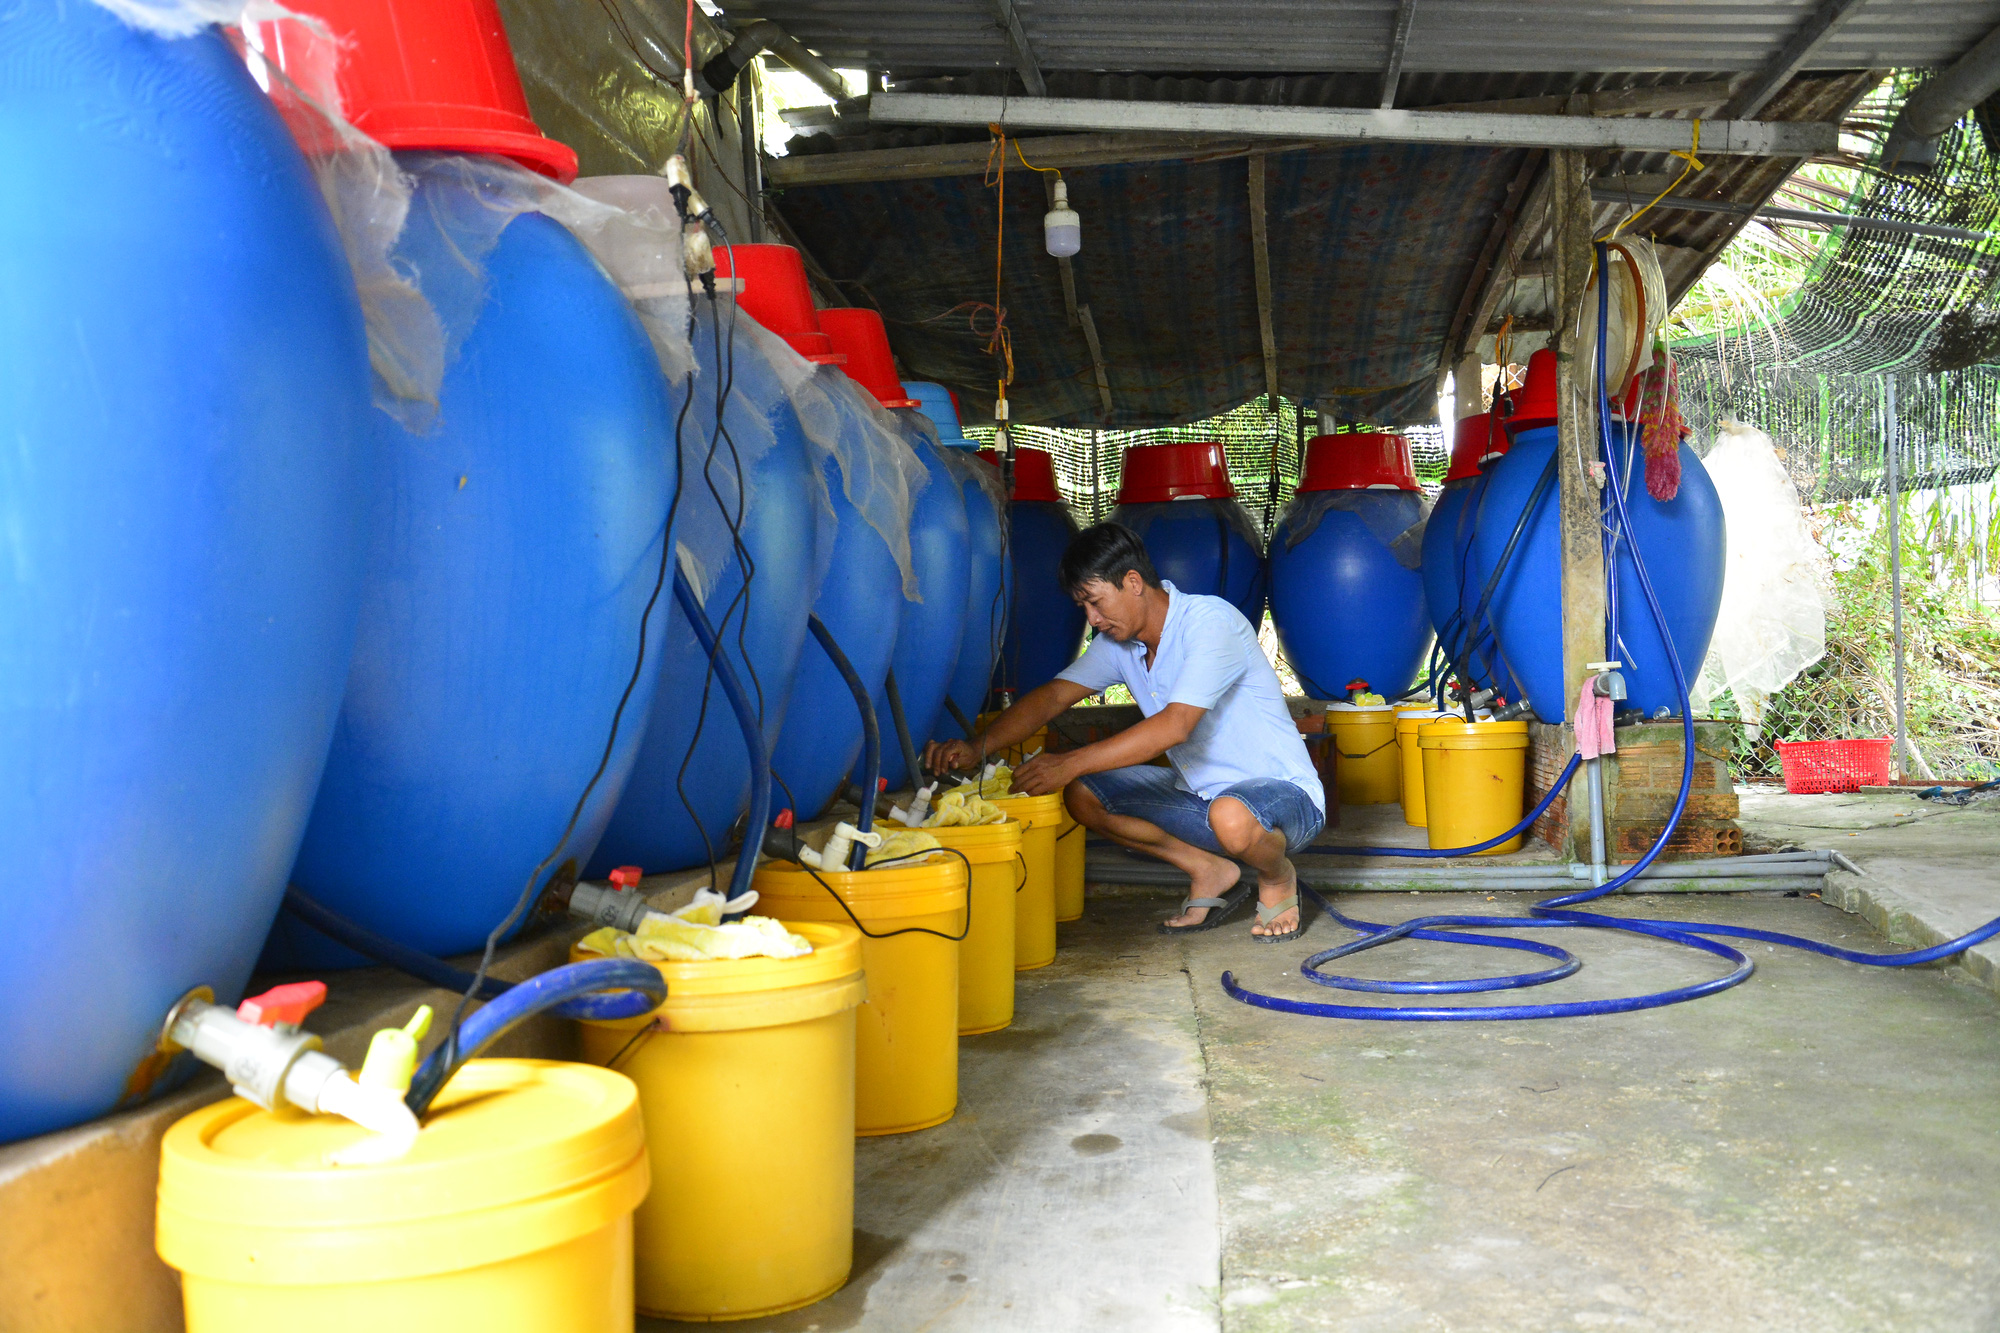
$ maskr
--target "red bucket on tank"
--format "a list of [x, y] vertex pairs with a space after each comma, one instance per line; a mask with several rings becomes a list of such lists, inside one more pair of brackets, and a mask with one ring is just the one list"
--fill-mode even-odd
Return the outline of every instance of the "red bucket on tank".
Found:
[[738, 278], [737, 307], [816, 364], [844, 364], [847, 358], [833, 350], [832, 341], [823, 330], [813, 303], [800, 251], [790, 246], [773, 244], [738, 244], [715, 249], [717, 278]]
[[1419, 490], [1408, 441], [1401, 435], [1373, 432], [1321, 435], [1308, 442], [1300, 491], [1321, 491], [1351, 489], [1372, 489]]
[[1215, 441], [1128, 447], [1125, 453], [1122, 479], [1117, 498], [1119, 504], [1169, 501], [1187, 497], [1233, 498], [1236, 494], [1230, 481], [1223, 446]]
[[897, 375], [882, 318], [876, 311], [864, 308], [830, 308], [819, 312], [820, 327], [829, 338], [834, 352], [846, 354], [846, 372], [877, 398], [885, 408], [918, 407], [918, 400], [907, 396]]
[[[1056, 485], [1051, 456], [1045, 451], [1017, 445], [1014, 454], [1014, 485], [1009, 500], [1036, 502], [1060, 502], [1061, 497]], [[995, 449], [978, 450], [978, 457], [997, 469], [1000, 465], [1000, 457]]]
[[1447, 482], [1471, 478], [1479, 475], [1484, 465], [1505, 455], [1510, 443], [1504, 430], [1498, 429], [1496, 416], [1489, 411], [1461, 419], [1456, 424], [1450, 464], [1446, 478]]
[[[337, 83], [345, 115], [358, 129], [391, 149], [490, 154], [505, 157], [566, 184], [577, 176], [578, 160], [574, 149], [543, 135], [532, 118], [495, 0], [296, 0], [294, 11], [323, 20], [342, 47]], [[292, 52], [282, 49], [268, 54], [290, 74]], [[298, 79], [310, 88], [318, 80]]]
[[1506, 430], [1510, 438], [1522, 431], [1557, 424], [1557, 366], [1555, 352], [1545, 348], [1532, 354], [1527, 365], [1525, 381], [1520, 389], [1504, 396], [1507, 403], [1500, 408]]

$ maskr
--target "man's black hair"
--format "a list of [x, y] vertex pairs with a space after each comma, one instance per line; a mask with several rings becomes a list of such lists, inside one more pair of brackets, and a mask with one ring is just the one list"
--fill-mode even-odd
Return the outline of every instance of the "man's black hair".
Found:
[[1067, 546], [1059, 566], [1058, 577], [1064, 589], [1072, 595], [1079, 594], [1087, 583], [1099, 580], [1115, 585], [1121, 585], [1127, 572], [1136, 571], [1147, 586], [1160, 589], [1161, 584], [1141, 538], [1131, 529], [1116, 522], [1105, 522], [1084, 529]]

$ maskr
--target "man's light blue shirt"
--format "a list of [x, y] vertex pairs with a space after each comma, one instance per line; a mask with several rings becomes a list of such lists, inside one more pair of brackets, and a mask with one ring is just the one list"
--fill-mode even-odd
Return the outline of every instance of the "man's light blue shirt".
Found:
[[1306, 791], [1324, 815], [1325, 792], [1285, 702], [1278, 678], [1243, 613], [1222, 597], [1179, 593], [1171, 582], [1162, 582], [1170, 601], [1155, 660], [1148, 669], [1145, 644], [1136, 637], [1126, 644], [1099, 633], [1081, 657], [1057, 677], [1098, 693], [1114, 684], [1125, 684], [1144, 716], [1151, 717], [1173, 702], [1206, 709], [1186, 741], [1166, 751], [1182, 788], [1210, 801], [1233, 783], [1261, 778], [1286, 779]]

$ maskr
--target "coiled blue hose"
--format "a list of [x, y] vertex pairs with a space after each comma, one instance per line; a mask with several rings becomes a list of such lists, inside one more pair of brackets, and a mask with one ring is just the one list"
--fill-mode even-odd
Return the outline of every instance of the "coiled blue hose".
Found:
[[597, 959], [560, 966], [517, 984], [465, 1020], [456, 1031], [456, 1040], [440, 1044], [418, 1069], [404, 1102], [420, 1118], [455, 1071], [487, 1046], [530, 1017], [552, 1010], [565, 1017], [604, 1021], [627, 1019], [648, 1013], [665, 1000], [668, 987], [656, 966], [636, 959]]
[[[1264, 994], [1239, 986], [1229, 971], [1220, 980], [1228, 996], [1253, 1006], [1294, 1014], [1379, 1021], [1495, 1021], [1575, 1017], [1636, 1011], [1685, 1002], [1730, 989], [1751, 977], [1755, 964], [1742, 952], [1703, 936], [1740, 938], [1807, 951], [1867, 966], [1907, 967], [1943, 960], [2000, 934], [2000, 918], [1954, 940], [1928, 948], [1891, 954], [1862, 953], [1779, 932], [1739, 927], [1608, 916], [1571, 909], [1619, 891], [1656, 860], [1684, 814], [1691, 787], [1695, 749], [1691, 704], [1684, 671], [1640, 551], [1633, 542], [1623, 483], [1609, 446], [1609, 408], [1603, 355], [1608, 317], [1608, 277], [1599, 282], [1597, 379], [1600, 441], [1605, 447], [1607, 484], [1617, 523], [1648, 608], [1659, 631], [1675, 683], [1683, 730], [1684, 766], [1674, 805], [1660, 835], [1638, 862], [1604, 885], [1532, 904], [1529, 917], [1432, 915], [1389, 926], [1344, 916], [1313, 889], [1300, 885], [1335, 921], [1364, 934], [1358, 940], [1308, 956], [1299, 970], [1310, 981], [1333, 988], [1395, 994], [1463, 994], [1538, 985], [1574, 974], [1582, 965], [1573, 955], [1553, 945], [1470, 932], [1477, 930], [1586, 927], [1619, 930], [1672, 942], [1713, 955], [1732, 965], [1726, 976], [1634, 997], [1559, 1003], [1475, 1007], [1373, 1006], [1318, 1003]], [[1379, 981], [1327, 974], [1320, 965], [1405, 938], [1534, 952], [1558, 960], [1555, 966], [1537, 972], [1436, 982]], [[1500, 844], [1530, 826], [1578, 769], [1574, 755], [1560, 778], [1526, 821], [1493, 840], [1457, 849], [1345, 848], [1307, 849], [1347, 855], [1459, 856]], [[1597, 243], [1599, 274], [1608, 274], [1605, 244]]]

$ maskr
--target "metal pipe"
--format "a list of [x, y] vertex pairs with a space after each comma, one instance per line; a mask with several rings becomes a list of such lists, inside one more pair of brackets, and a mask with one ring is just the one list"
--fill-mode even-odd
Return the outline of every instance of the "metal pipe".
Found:
[[1894, 690], [1895, 758], [1897, 777], [1906, 776], [1909, 758], [1906, 719], [1905, 647], [1902, 610], [1899, 507], [1897, 455], [1898, 434], [1896, 422], [1896, 383], [1894, 377], [1885, 377], [1882, 382], [1885, 396], [1884, 424], [1890, 559]]
[[2000, 28], [1995, 28], [1949, 66], [1932, 76], [1906, 100], [1890, 130], [1883, 154], [1884, 167], [1928, 172], [1936, 164], [1937, 140], [1975, 106], [2000, 90]]
[[792, 69], [804, 75], [836, 102], [848, 100], [852, 96], [842, 76], [769, 19], [758, 19], [739, 29], [730, 45], [707, 62], [700, 70], [701, 77], [712, 91], [719, 93], [727, 90], [750, 60], [767, 50]]
[[[1300, 883], [1317, 889], [1391, 893], [1431, 891], [1537, 893], [1562, 892], [1577, 887], [1573, 876], [1526, 877], [1491, 879], [1472, 870], [1454, 874], [1410, 876], [1399, 879], [1357, 875], [1315, 865], [1299, 868]], [[1681, 876], [1671, 873], [1643, 874], [1621, 891], [1625, 892], [1820, 892], [1825, 874], [1813, 872], [1785, 873], [1772, 872], [1721, 876]], [[1108, 869], [1101, 863], [1087, 863], [1086, 873], [1093, 882], [1184, 887], [1189, 877], [1171, 866], [1122, 865]], [[1244, 882], [1254, 883], [1254, 878], [1246, 871]]]
[[1607, 847], [1606, 838], [1604, 793], [1601, 756], [1587, 760], [1589, 787], [1589, 809], [1591, 824], [1591, 880], [1594, 885], [1602, 885], [1606, 879]]

